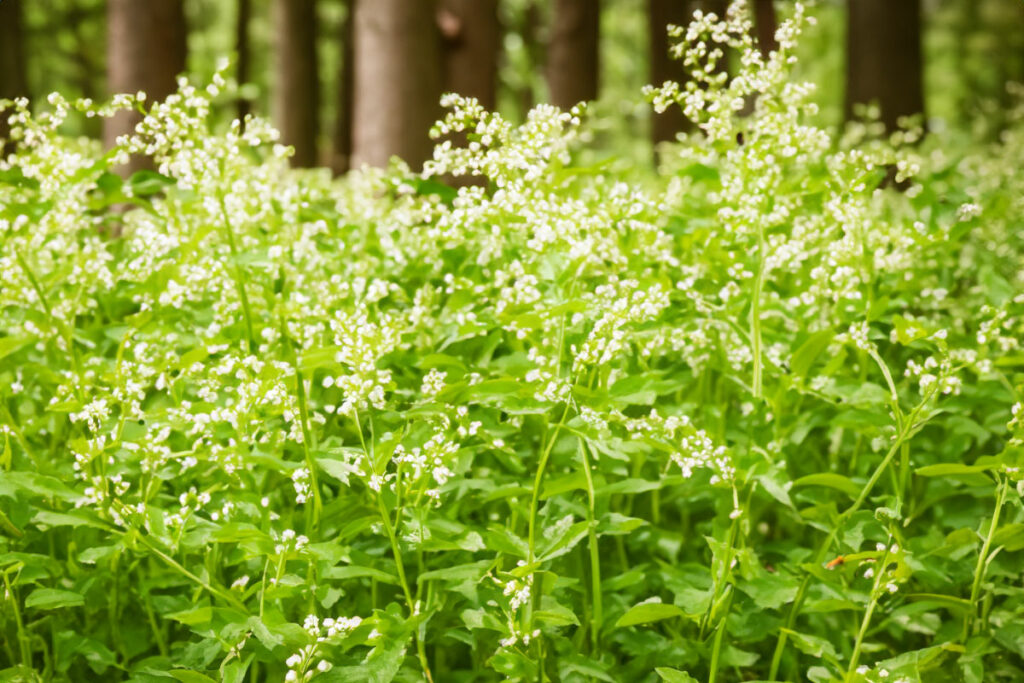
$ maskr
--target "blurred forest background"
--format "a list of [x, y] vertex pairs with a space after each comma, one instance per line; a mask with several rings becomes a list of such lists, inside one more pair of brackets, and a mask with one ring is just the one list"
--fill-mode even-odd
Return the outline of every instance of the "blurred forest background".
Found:
[[[23, 96], [40, 103], [50, 91], [100, 100], [115, 92], [145, 91], [152, 102], [172, 91], [181, 72], [202, 82], [211, 76], [220, 57], [230, 56], [240, 86], [238, 102], [223, 105], [224, 123], [250, 112], [269, 116], [295, 151], [295, 166], [327, 166], [339, 173], [362, 163], [382, 165], [395, 154], [417, 165], [431, 153], [426, 131], [439, 114], [438, 95], [449, 90], [472, 96], [516, 122], [536, 103], [549, 102], [567, 108], [577, 101], [593, 100], [596, 145], [640, 165], [650, 165], [655, 143], [673, 138], [688, 126], [678, 112], [654, 117], [640, 95], [643, 85], [683, 78], [681, 67], [668, 60], [667, 23], [684, 24], [695, 9], [723, 12], [725, 0], [0, 0], [0, 98]], [[901, 116], [919, 114], [928, 129], [986, 138], [997, 136], [1011, 97], [1007, 82], [1024, 81], [1024, 0], [820, 0], [813, 11], [819, 23], [803, 40], [800, 76], [818, 84], [817, 98], [825, 122], [836, 127], [857, 114], [860, 101], [878, 103], [882, 123], [891, 130]], [[788, 1], [750, 0], [759, 48], [771, 50], [775, 23], [788, 12]], [[110, 122], [81, 118], [72, 122], [70, 133], [110, 140], [135, 125], [128, 116]]]

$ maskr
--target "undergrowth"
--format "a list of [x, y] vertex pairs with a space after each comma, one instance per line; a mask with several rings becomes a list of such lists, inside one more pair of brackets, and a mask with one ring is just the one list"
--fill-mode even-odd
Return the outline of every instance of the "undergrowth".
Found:
[[[255, 117], [218, 132], [209, 123], [211, 107], [232, 88], [220, 75], [204, 90], [185, 83], [162, 105], [125, 95], [104, 106], [52, 96], [46, 110], [31, 116], [24, 101], [13, 108], [18, 151], [0, 164], [0, 665], [7, 680], [352, 681], [971, 681], [1024, 679], [1024, 482], [1018, 469], [1024, 459], [1024, 244], [1021, 116], [998, 145], [964, 150], [909, 130], [884, 139], [871, 123], [838, 138], [816, 124], [810, 86], [791, 79], [795, 41], [809, 20], [799, 6], [779, 29], [780, 49], [765, 60], [751, 44], [749, 23], [739, 4], [725, 22], [704, 15], [674, 34], [693, 79], [649, 90], [656, 108], [681, 105], [699, 130], [664, 151], [661, 174], [642, 187], [618, 179], [614, 165], [577, 166], [587, 135], [586, 111], [537, 106], [519, 127], [463, 98], [449, 95], [434, 158], [421, 173], [400, 164], [331, 181], [325, 173], [292, 171], [271, 127]], [[72, 111], [102, 117], [127, 106], [147, 113], [137, 132], [109, 151], [59, 133]], [[156, 168], [122, 180], [115, 170], [131, 153], [148, 155]], [[731, 79], [715, 66], [728, 49], [741, 56]]]

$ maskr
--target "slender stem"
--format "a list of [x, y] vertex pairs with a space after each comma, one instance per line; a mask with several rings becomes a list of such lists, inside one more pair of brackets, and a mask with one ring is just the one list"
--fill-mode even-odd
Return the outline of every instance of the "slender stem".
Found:
[[311, 452], [312, 436], [309, 426], [309, 415], [303, 376], [296, 358], [294, 365], [296, 374], [297, 396], [303, 439], [302, 445], [304, 457], [310, 477], [310, 485], [313, 497], [312, 520], [311, 529], [318, 529], [322, 513], [322, 502], [318, 479], [317, 466]]
[[758, 266], [754, 284], [750, 314], [751, 338], [753, 361], [753, 370], [752, 391], [755, 398], [762, 398], [762, 353], [761, 316], [760, 308], [763, 288], [767, 270], [765, 266], [766, 248], [763, 225], [758, 224]]
[[991, 522], [989, 530], [978, 558], [970, 598], [972, 612], [969, 612], [965, 618], [963, 640], [966, 640], [970, 633], [976, 615], [978, 598], [982, 582], [987, 569], [989, 552], [995, 534], [997, 530], [1002, 508], [1006, 497], [1009, 484], [1009, 478], [1005, 478], [999, 489], [996, 505]]
[[[930, 393], [903, 423], [902, 429], [898, 433], [896, 440], [861, 491], [855, 502], [840, 515], [828, 536], [815, 553], [814, 562], [821, 563], [838, 534], [838, 531], [849, 517], [859, 510], [903, 443], [908, 437], [913, 426], [913, 421], [920, 408], [931, 398]], [[807, 573], [801, 583], [785, 623], [786, 628], [792, 629], [805, 597], [812, 576]], [[769, 681], [776, 680], [787, 638], [787, 632], [781, 629], [770, 666]]]
[[[253, 328], [251, 309], [249, 301], [239, 265], [235, 262], [231, 269], [233, 277], [243, 310], [244, 321], [246, 326], [248, 352], [251, 354], [255, 352], [256, 346]], [[232, 225], [229, 218], [224, 197], [223, 191], [218, 191], [218, 198], [225, 230], [230, 251], [233, 259], [237, 259], [238, 253]]]
[[22, 661], [22, 665], [29, 669], [32, 669], [32, 656], [30, 640], [25, 630], [18, 603], [17, 598], [12, 587], [7, 571], [3, 571], [2, 573], [6, 595], [11, 602], [14, 616], [19, 644], [20, 656]]
[[[391, 547], [398, 576], [411, 618], [418, 614], [417, 603], [414, 599], [408, 582], [396, 533], [389, 514], [381, 496], [378, 492], [375, 496], [378, 509]], [[432, 683], [432, 677], [426, 656], [423, 636], [418, 627], [414, 638], [421, 667], [428, 682]], [[353, 417], [364, 453], [371, 469], [376, 474], [376, 465], [367, 446], [362, 430], [357, 408], [353, 405]]]
[[715, 607], [725, 588], [731, 569], [734, 548], [733, 548], [738, 530], [738, 524], [739, 518], [737, 517], [731, 521], [726, 544], [726, 553], [723, 559], [723, 565], [721, 579], [716, 578], [712, 597], [702, 621], [700, 630], [701, 634], [701, 638], [705, 637], [707, 630], [710, 625]]
[[140, 534], [136, 534], [135, 538], [143, 545], [171, 567], [213, 595], [222, 599], [233, 607], [243, 612], [247, 611], [244, 604], [228, 592], [204, 581], [154, 545], [144, 536]]
[[885, 574], [889, 556], [889, 548], [888, 543], [881, 562], [877, 566], [870, 601], [860, 626], [845, 678], [846, 682], [851, 680], [857, 668], [864, 638], [871, 621], [873, 613], [877, 605], [880, 594], [881, 583]]
[[167, 657], [169, 652], [165, 637], [157, 621], [152, 606], [151, 598], [148, 586], [145, 586], [144, 580], [140, 580], [140, 585], [143, 586], [143, 598], [142, 603], [147, 616], [148, 622], [154, 635], [158, 650], [162, 656]]
[[599, 541], [596, 531], [595, 508], [596, 497], [591, 470], [591, 463], [585, 443], [581, 439], [579, 443], [582, 457], [587, 488], [588, 502], [588, 540], [591, 568], [592, 590], [592, 612], [590, 625], [592, 644], [592, 652], [598, 653], [600, 645], [600, 632], [603, 621], [603, 610], [601, 584]]
[[[897, 492], [898, 498], [901, 502], [907, 500], [908, 488], [910, 476], [910, 457], [909, 444], [905, 441], [901, 444], [900, 451], [899, 482], [899, 487]], [[908, 510], [908, 516], [910, 511]]]
[[[15, 257], [37, 295], [51, 324], [66, 339], [67, 349], [75, 374], [81, 380], [82, 374], [77, 352], [74, 346], [73, 329], [64, 324], [53, 312], [40, 283], [28, 263], [20, 252], [15, 249]], [[74, 387], [76, 397], [80, 400], [84, 400], [81, 387], [86, 383], [80, 380]]]
[[549, 436], [548, 442], [542, 452], [535, 477], [531, 500], [528, 530], [528, 563], [532, 564], [536, 559], [535, 550], [535, 534], [539, 499], [543, 477], [548, 459], [555, 443], [559, 432], [567, 417], [570, 409], [569, 403], [566, 403], [561, 419]]
[[900, 426], [900, 422], [903, 417], [902, 412], [899, 407], [899, 399], [897, 390], [891, 373], [887, 365], [874, 348], [870, 348], [868, 352], [881, 371], [885, 379], [890, 392], [890, 402], [897, 420], [897, 425]]
[[[385, 507], [381, 495], [376, 495], [377, 504], [391, 547], [399, 579], [411, 617], [416, 616], [418, 612], [417, 605], [413, 598], [406, 575], [402, 559], [400, 546], [388, 513]], [[428, 681], [433, 681], [426, 657], [425, 648], [422, 636], [417, 633], [415, 637], [418, 658], [422, 669]]]
[[715, 683], [717, 677], [717, 673], [721, 651], [725, 633], [727, 629], [727, 619], [729, 611], [731, 607], [732, 598], [734, 594], [730, 592], [726, 600], [725, 610], [715, 634], [710, 661], [708, 683]]

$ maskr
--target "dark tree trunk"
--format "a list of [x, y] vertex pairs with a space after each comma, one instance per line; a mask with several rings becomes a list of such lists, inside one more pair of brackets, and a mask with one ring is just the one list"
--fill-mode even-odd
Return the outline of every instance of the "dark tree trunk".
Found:
[[[11, 99], [29, 96], [23, 36], [22, 0], [0, 1], [0, 99]], [[3, 142], [0, 148], [0, 154], [5, 155], [14, 151], [14, 143], [9, 140], [10, 128], [7, 120], [10, 114], [10, 110], [1, 110], [0, 115], [0, 138]]]
[[[527, 5], [523, 15], [521, 27], [521, 34], [529, 59], [530, 66], [540, 68], [544, 61], [543, 46], [538, 37], [539, 30], [542, 24], [540, 10], [536, 0], [530, 0]], [[536, 94], [529, 79], [525, 79], [519, 90], [517, 99], [520, 106], [523, 119], [536, 103]]]
[[438, 98], [440, 91], [440, 50], [434, 2], [427, 0], [355, 0], [355, 56], [353, 126], [352, 131], [353, 165], [385, 166], [392, 156], [398, 155], [415, 168], [431, 156], [432, 144], [428, 133], [439, 112]]
[[[107, 56], [108, 90], [111, 94], [144, 91], [147, 96], [147, 107], [163, 100], [177, 89], [176, 79], [186, 68], [186, 28], [183, 0], [108, 0], [108, 33]], [[111, 147], [119, 136], [131, 133], [141, 118], [136, 112], [122, 112], [104, 122], [104, 140]], [[149, 161], [141, 157], [134, 158], [120, 170], [127, 174], [148, 166]]]
[[706, 13], [713, 12], [719, 19], [723, 19], [726, 15], [731, 0], [696, 0], [694, 9], [700, 9]]
[[754, 0], [754, 17], [756, 37], [758, 48], [764, 58], [778, 49], [779, 45], [775, 37], [777, 29], [777, 16], [773, 0]]
[[550, 102], [566, 110], [579, 102], [597, 99], [599, 66], [598, 59], [600, 0], [555, 0], [553, 20], [547, 55], [547, 78]]
[[[660, 86], [668, 80], [683, 84], [689, 79], [681, 60], [670, 57], [669, 50], [671, 45], [667, 32], [668, 24], [683, 26], [689, 23], [692, 13], [691, 0], [648, 0], [649, 43], [651, 47], [650, 56], [650, 77], [652, 85]], [[678, 106], [672, 106], [662, 114], [652, 113], [651, 139], [654, 145], [664, 142], [675, 140], [678, 134], [690, 127], [690, 123], [685, 117]]]
[[438, 15], [438, 23], [441, 30], [443, 63], [442, 68], [442, 86], [444, 91], [477, 98], [488, 111], [496, 108], [497, 72], [500, 36], [497, 9], [497, 0], [441, 0]]
[[345, 0], [345, 16], [340, 30], [341, 48], [341, 61], [339, 72], [337, 90], [337, 104], [333, 137], [331, 166], [336, 175], [349, 171], [352, 152], [352, 132], [354, 69], [354, 8], [355, 0]]
[[310, 167], [317, 165], [317, 153], [319, 106], [319, 81], [316, 48], [316, 0], [274, 0], [275, 56], [274, 60], [275, 84], [273, 104], [273, 119], [280, 132], [283, 143], [294, 147], [293, 166]]
[[[252, 0], [238, 0], [235, 30], [236, 60], [236, 79], [240, 88], [244, 87], [248, 82], [250, 77], [251, 61], [249, 34], [249, 26], [252, 14]], [[250, 102], [245, 97], [240, 95], [236, 104], [237, 117], [244, 127], [245, 117], [250, 113]]]
[[923, 113], [924, 107], [922, 75], [920, 0], [848, 0], [847, 71], [847, 89], [845, 103], [846, 120], [854, 118], [854, 104], [877, 102], [881, 111], [881, 120], [889, 131], [896, 129], [900, 117]]

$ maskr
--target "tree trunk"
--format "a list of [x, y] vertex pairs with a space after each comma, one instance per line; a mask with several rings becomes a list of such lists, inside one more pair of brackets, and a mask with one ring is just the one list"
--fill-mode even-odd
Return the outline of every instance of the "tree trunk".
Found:
[[[111, 94], [144, 91], [147, 96], [146, 105], [151, 106], [177, 90], [176, 77], [186, 69], [186, 28], [183, 0], [108, 0], [108, 34], [107, 55], [108, 89]], [[112, 146], [119, 136], [132, 133], [142, 116], [135, 112], [122, 112], [104, 121], [104, 139], [107, 146]], [[121, 171], [127, 174], [148, 166], [148, 161], [141, 157], [134, 157]]]
[[779, 44], [775, 37], [777, 29], [777, 16], [773, 0], [754, 0], [754, 19], [757, 44], [762, 56], [767, 59], [769, 53], [778, 50]]
[[352, 132], [354, 69], [354, 10], [355, 0], [344, 0], [345, 14], [340, 32], [341, 46], [341, 60], [337, 88], [337, 103], [332, 148], [331, 167], [335, 174], [346, 173], [350, 168], [352, 152]]
[[[540, 9], [537, 0], [528, 0], [520, 25], [521, 35], [529, 60], [530, 67], [540, 69], [544, 62], [543, 46], [538, 38], [538, 34], [542, 25]], [[517, 100], [520, 106], [520, 118], [523, 120], [536, 103], [536, 92], [531, 79], [523, 79], [523, 82], [517, 94]]]
[[[251, 57], [249, 35], [249, 25], [252, 14], [252, 0], [238, 0], [237, 6], [235, 43], [236, 47], [236, 78], [239, 88], [243, 88], [249, 81]], [[237, 117], [244, 129], [245, 117], [250, 113], [250, 101], [240, 94], [236, 104]]]
[[[669, 51], [671, 44], [666, 30], [669, 24], [684, 26], [688, 24], [692, 15], [691, 0], [648, 0], [648, 14], [650, 57], [650, 77], [652, 85], [660, 86], [667, 81], [673, 81], [683, 85], [688, 79], [688, 74], [680, 59], [675, 59], [670, 56]], [[671, 106], [663, 114], [652, 113], [651, 128], [652, 143], [656, 146], [660, 143], [675, 140], [677, 135], [692, 126], [678, 106]]]
[[439, 114], [438, 98], [440, 91], [440, 48], [435, 16], [435, 3], [429, 0], [355, 0], [355, 55], [353, 125], [352, 133], [353, 165], [385, 166], [391, 157], [397, 155], [415, 168], [431, 156], [432, 144], [427, 133]]
[[500, 36], [497, 9], [497, 0], [441, 0], [438, 15], [438, 21], [442, 38], [442, 78], [443, 90], [477, 98], [486, 109], [493, 111], [496, 107], [496, 88]]
[[[0, 0], [0, 99], [10, 99], [29, 96], [23, 39], [22, 0]], [[0, 155], [4, 156], [14, 151], [14, 143], [9, 140], [10, 128], [7, 120], [11, 112], [7, 110], [0, 110], [0, 138], [3, 142], [0, 148]]]
[[550, 102], [567, 110], [579, 102], [597, 99], [599, 66], [598, 57], [600, 0], [554, 0], [554, 16], [547, 56], [547, 78]]
[[316, 47], [316, 0], [274, 0], [275, 52], [274, 61], [275, 83], [272, 113], [274, 122], [281, 134], [281, 141], [295, 149], [292, 165], [300, 167], [311, 167], [317, 164], [318, 119], [319, 115], [319, 83]]
[[921, 42], [920, 0], [848, 0], [847, 71], [847, 89], [845, 103], [846, 120], [854, 119], [854, 104], [877, 102], [881, 111], [881, 119], [888, 131], [896, 130], [900, 117], [924, 113]]

